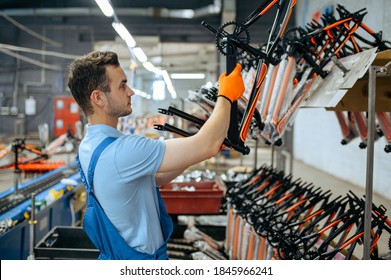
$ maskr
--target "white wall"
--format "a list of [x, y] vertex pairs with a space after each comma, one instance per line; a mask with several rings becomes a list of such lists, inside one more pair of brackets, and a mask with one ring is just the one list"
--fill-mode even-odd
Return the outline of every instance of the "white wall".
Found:
[[[323, 109], [311, 109], [301, 108], [295, 121], [294, 138], [294, 149], [295, 157], [306, 163], [358, 186], [365, 188], [366, 178], [366, 157], [367, 149], [362, 150], [357, 146], [361, 140], [357, 139], [345, 146], [341, 146], [340, 142], [342, 135], [334, 112], [330, 112]], [[342, 1], [328, 0], [301, 0], [297, 2], [296, 13], [296, 21], [297, 25], [301, 25], [310, 21], [312, 14], [317, 10], [323, 11], [323, 9], [331, 5], [341, 4], [346, 7], [349, 11], [354, 12], [366, 7], [368, 13], [364, 19], [364, 23], [376, 32], [383, 30], [383, 38], [391, 41], [391, 0], [346, 0]], [[379, 194], [391, 200], [391, 154], [386, 154], [383, 149], [386, 143], [384, 137], [375, 142], [374, 183], [374, 191]]]

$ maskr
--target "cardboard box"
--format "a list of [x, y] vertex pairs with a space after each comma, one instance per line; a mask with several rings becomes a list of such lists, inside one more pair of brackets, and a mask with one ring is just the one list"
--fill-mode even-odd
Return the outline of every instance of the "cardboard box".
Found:
[[[350, 89], [347, 92], [337, 105], [336, 107], [332, 108], [327, 108], [328, 110], [343, 111], [360, 112], [364, 112], [368, 111], [368, 79], [358, 80], [354, 86]], [[384, 77], [376, 77], [376, 103], [375, 108], [376, 112], [391, 112], [391, 76], [386, 76]]]
[[[344, 96], [337, 105], [333, 108], [326, 108], [329, 110], [341, 111], [364, 112], [368, 111], [368, 75], [366, 75], [361, 79], [360, 79], [355, 83], [353, 87], [349, 89]], [[376, 78], [376, 112], [391, 112], [391, 68], [387, 71], [390, 73], [379, 74]], [[375, 59], [372, 63], [373, 66], [385, 66], [391, 62], [391, 50], [388, 50], [377, 53]]]

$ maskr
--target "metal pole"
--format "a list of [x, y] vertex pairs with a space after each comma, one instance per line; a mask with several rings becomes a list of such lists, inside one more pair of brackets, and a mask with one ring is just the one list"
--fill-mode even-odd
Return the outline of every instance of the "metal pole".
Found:
[[376, 66], [371, 66], [369, 69], [368, 94], [368, 120], [367, 133], [368, 137], [367, 150], [366, 178], [365, 201], [364, 224], [364, 229], [363, 260], [370, 260], [370, 250], [371, 236], [370, 229], [371, 231], [372, 209], [373, 183], [374, 157], [374, 136], [375, 131], [376, 89], [376, 77], [378, 70], [379, 72], [380, 67]]
[[289, 148], [288, 146], [290, 156], [289, 163], [290, 167], [289, 172], [289, 174], [293, 174], [293, 170], [294, 154], [293, 148], [294, 134], [294, 126], [292, 125], [288, 132], [289, 132], [289, 140], [290, 138], [289, 144]]
[[14, 143], [15, 162], [14, 173], [14, 193], [16, 197], [19, 195], [19, 182], [20, 172], [18, 160], [18, 150], [19, 148], [18, 143]]
[[274, 168], [274, 152], [275, 148], [273, 143], [271, 146], [271, 168]]
[[31, 196], [31, 216], [29, 221], [30, 227], [30, 253], [28, 259], [30, 260], [34, 260], [35, 258], [34, 248], [35, 244], [35, 227], [37, 222], [35, 218], [35, 193], [32, 193]]
[[255, 140], [255, 146], [254, 161], [254, 170], [258, 169], [257, 168], [258, 156], [258, 152], [259, 140], [257, 137]]
[[19, 158], [19, 149], [23, 150], [24, 146], [24, 140], [20, 139], [15, 139], [12, 144], [12, 150], [15, 154], [15, 158], [14, 177], [14, 192], [10, 195], [8, 199], [12, 201], [23, 198], [24, 196], [21, 192], [20, 194], [19, 186], [20, 172], [18, 156]]

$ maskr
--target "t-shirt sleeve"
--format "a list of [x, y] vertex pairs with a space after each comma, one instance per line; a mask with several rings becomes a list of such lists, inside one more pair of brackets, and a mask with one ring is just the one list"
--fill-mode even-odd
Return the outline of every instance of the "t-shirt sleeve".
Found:
[[120, 178], [125, 181], [131, 181], [143, 176], [154, 175], [159, 168], [163, 159], [165, 147], [164, 141], [157, 140], [133, 135], [129, 135], [120, 138], [116, 147], [115, 148], [115, 164]]

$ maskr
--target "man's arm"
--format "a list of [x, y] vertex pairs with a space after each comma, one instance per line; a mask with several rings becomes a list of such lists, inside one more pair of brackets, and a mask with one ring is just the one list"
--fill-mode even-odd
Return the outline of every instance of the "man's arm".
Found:
[[179, 169], [181, 170], [177, 170], [170, 172], [160, 173], [156, 173], [155, 176], [156, 184], [159, 185], [163, 185], [163, 184], [171, 182], [174, 179], [181, 174], [182, 174], [185, 169]]
[[221, 75], [219, 81], [219, 96], [225, 98], [218, 98], [212, 114], [198, 132], [198, 133], [190, 137], [169, 139], [165, 141], [166, 143], [165, 151], [162, 163], [157, 173], [174, 172], [178, 170], [184, 170], [190, 166], [210, 158], [219, 152], [224, 139], [227, 135], [230, 119], [231, 102], [238, 99], [242, 94], [244, 90], [243, 80], [240, 73], [241, 67], [239, 64], [229, 76]]

